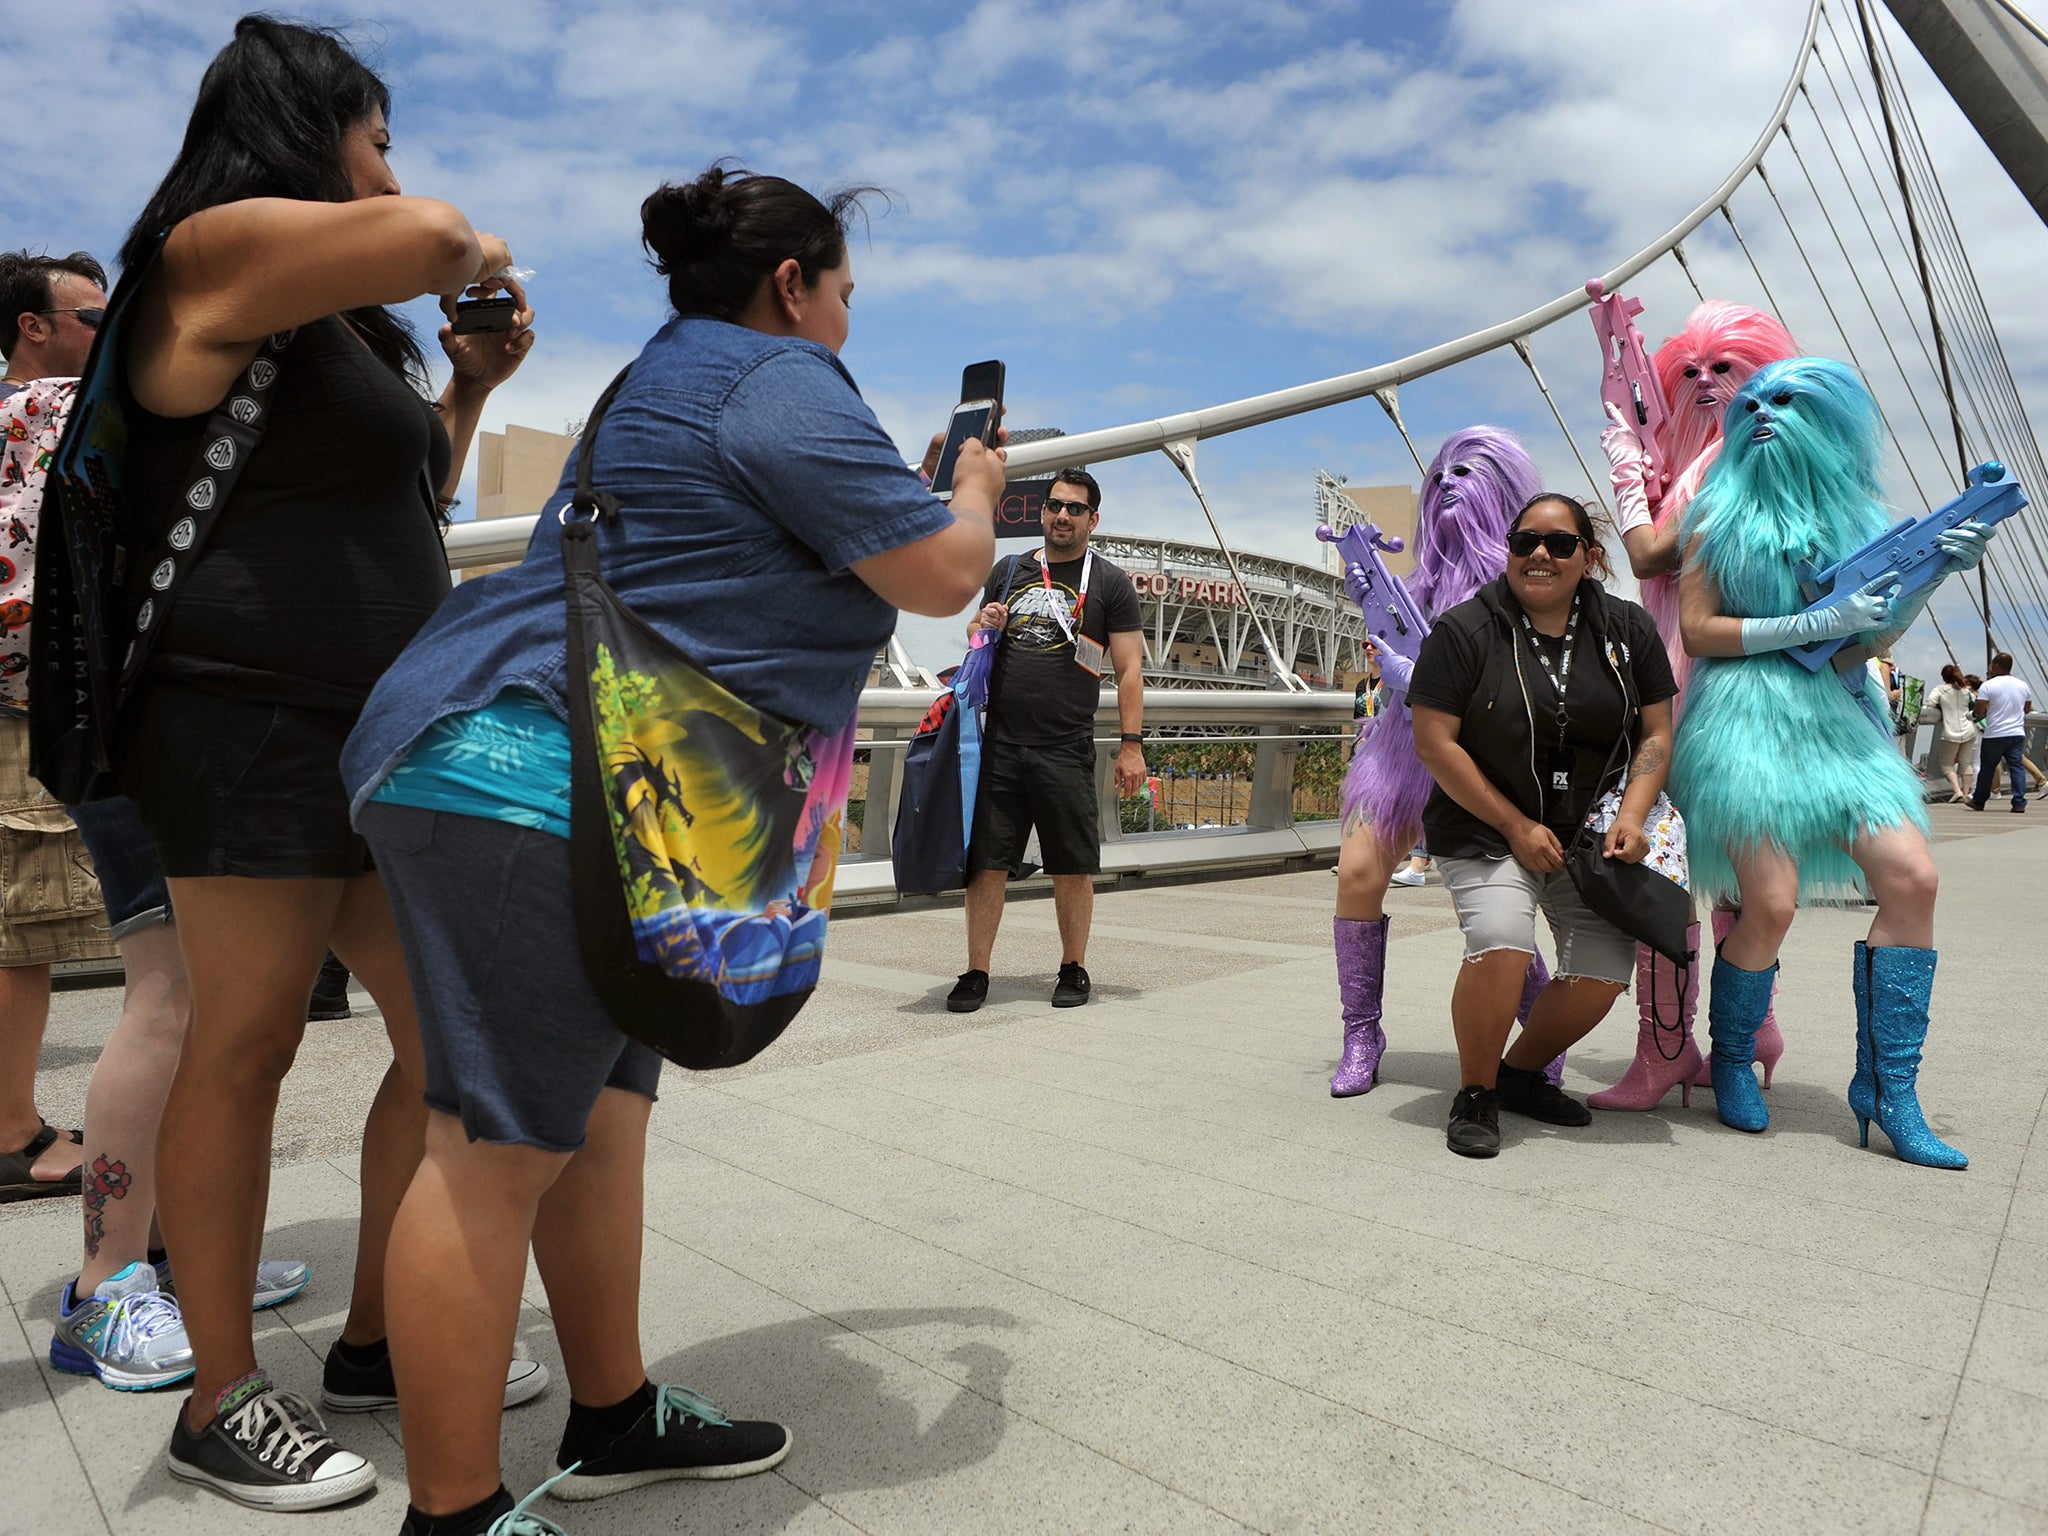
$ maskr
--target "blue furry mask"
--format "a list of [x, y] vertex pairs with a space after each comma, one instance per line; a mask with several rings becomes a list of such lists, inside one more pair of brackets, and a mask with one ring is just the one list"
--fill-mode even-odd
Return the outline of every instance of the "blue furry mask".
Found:
[[1801, 607], [1791, 567], [1804, 558], [1823, 566], [1849, 553], [1889, 525], [1879, 494], [1878, 475], [1883, 426], [1877, 405], [1853, 368], [1828, 358], [1801, 357], [1766, 364], [1748, 379], [1732, 399], [1723, 421], [1724, 447], [1683, 519], [1682, 538], [1697, 545], [1732, 612], [1748, 616], [1789, 613]]

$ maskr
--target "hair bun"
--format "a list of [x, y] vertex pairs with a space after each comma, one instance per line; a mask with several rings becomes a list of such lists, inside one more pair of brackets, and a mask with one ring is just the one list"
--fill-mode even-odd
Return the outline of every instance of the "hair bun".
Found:
[[727, 185], [731, 175], [723, 166], [713, 166], [693, 181], [684, 184], [664, 183], [642, 203], [643, 243], [656, 258], [657, 269], [665, 275], [705, 257], [732, 240], [737, 216]]

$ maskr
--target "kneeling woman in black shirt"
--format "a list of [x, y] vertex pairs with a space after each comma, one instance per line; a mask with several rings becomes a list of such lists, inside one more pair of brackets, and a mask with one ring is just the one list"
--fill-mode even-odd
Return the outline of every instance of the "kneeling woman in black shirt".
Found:
[[[1418, 755], [1437, 782], [1423, 814], [1427, 843], [1443, 869], [1465, 937], [1465, 956], [1451, 1001], [1463, 1084], [1450, 1112], [1449, 1149], [1475, 1158], [1497, 1155], [1500, 1107], [1560, 1126], [1589, 1124], [1589, 1110], [1544, 1080], [1542, 1066], [1593, 1030], [1633, 975], [1635, 941], [1587, 908], [1564, 868], [1564, 851], [1603, 795], [1626, 777], [1618, 812], [1604, 836], [1604, 854], [1636, 863], [1649, 851], [1643, 823], [1666, 782], [1673, 736], [1671, 700], [1677, 691], [1654, 622], [1641, 607], [1606, 593], [1594, 576], [1608, 573], [1591, 519], [1578, 501], [1548, 492], [1531, 500], [1509, 527], [1506, 574], [1438, 619], [1422, 649], [1408, 694]], [[1541, 995], [1513, 1048], [1501, 1056], [1518, 1007], [1540, 907], [1556, 943], [1555, 978]], [[1634, 750], [1615, 753], [1624, 736]]]

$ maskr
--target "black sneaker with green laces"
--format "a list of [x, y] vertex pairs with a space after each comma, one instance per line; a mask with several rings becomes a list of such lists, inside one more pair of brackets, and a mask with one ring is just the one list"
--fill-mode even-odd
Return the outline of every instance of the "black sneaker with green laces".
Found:
[[766, 1471], [783, 1462], [793, 1442], [788, 1429], [768, 1421], [731, 1421], [711, 1401], [685, 1387], [665, 1385], [651, 1390], [652, 1400], [628, 1431], [604, 1444], [573, 1412], [555, 1461], [561, 1473], [546, 1485], [549, 1497], [569, 1501], [588, 1501], [660, 1481], [676, 1479], [732, 1479]]

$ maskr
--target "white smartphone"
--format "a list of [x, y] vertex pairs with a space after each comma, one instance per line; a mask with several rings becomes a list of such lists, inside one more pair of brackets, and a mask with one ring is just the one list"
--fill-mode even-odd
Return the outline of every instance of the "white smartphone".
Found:
[[953, 491], [953, 480], [960, 451], [966, 440], [973, 438], [987, 444], [994, 438], [1000, 403], [992, 397], [963, 401], [955, 408], [930, 488], [940, 501], [949, 501]]

